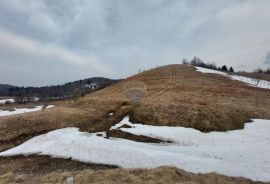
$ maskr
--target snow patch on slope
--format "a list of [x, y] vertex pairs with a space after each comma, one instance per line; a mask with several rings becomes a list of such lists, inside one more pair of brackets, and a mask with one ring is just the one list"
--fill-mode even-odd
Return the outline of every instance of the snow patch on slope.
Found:
[[231, 78], [229, 79], [240, 81], [245, 83], [251, 86], [260, 88], [269, 89], [270, 89], [270, 82], [265, 80], [255, 79], [256, 78], [251, 78], [235, 75], [233, 75], [223, 72], [209, 69], [200, 67], [194, 67], [198, 70], [197, 71], [204, 73], [217, 74], [225, 76]]
[[13, 99], [2, 99], [1, 101], [0, 99], [0, 104], [13, 103], [16, 101]]
[[[8, 116], [17, 114], [21, 114], [31, 112], [42, 110], [42, 108], [45, 106], [36, 106], [33, 108], [15, 108], [15, 110], [13, 111], [6, 111], [0, 110], [0, 117], [3, 116]], [[46, 106], [46, 110], [47, 109], [54, 107], [54, 105], [50, 105]]]
[[[70, 158], [84, 162], [118, 165], [125, 168], [151, 168], [166, 165], [172, 165], [195, 173], [202, 172], [200, 173], [216, 172], [222, 174], [233, 176], [241, 176], [262, 181], [270, 181], [270, 120], [266, 120], [254, 119], [254, 123], [246, 123], [244, 130], [239, 130], [224, 132], [219, 132], [203, 133], [191, 128], [141, 125], [132, 123], [133, 128], [121, 128], [121, 130], [135, 134], [173, 140], [174, 144], [159, 144], [136, 142], [118, 138], [107, 139], [96, 135], [98, 133], [92, 133], [80, 132], [78, 128], [66, 128], [53, 131], [33, 138], [19, 146], [1, 153], [0, 156], [26, 155], [31, 154], [50, 155], [54, 157]], [[117, 126], [112, 127], [112, 129], [120, 127], [125, 124], [132, 124], [126, 116]]]
[[132, 127], [134, 125], [129, 121], [129, 117], [128, 116], [124, 118], [122, 119], [124, 120], [122, 120], [117, 124], [111, 127], [110, 130], [118, 129], [124, 125], [128, 125]]

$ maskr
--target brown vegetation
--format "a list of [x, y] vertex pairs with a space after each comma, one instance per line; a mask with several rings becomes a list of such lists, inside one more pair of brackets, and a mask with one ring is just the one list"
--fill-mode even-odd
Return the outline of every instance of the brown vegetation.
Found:
[[23, 173], [19, 173], [9, 172], [4, 175], [0, 176], [0, 183], [25, 183], [29, 184], [34, 183], [57, 183], [62, 184], [66, 183], [66, 177], [74, 177], [74, 184], [86, 184], [90, 183], [101, 184], [127, 184], [125, 183], [134, 184], [166, 184], [170, 183], [187, 184], [249, 184], [262, 183], [260, 182], [255, 182], [244, 178], [238, 177], [229, 177], [213, 173], [205, 174], [195, 174], [187, 172], [183, 170], [172, 167], [160, 167], [153, 169], [118, 169], [98, 170], [86, 169], [79, 171], [67, 171], [63, 172], [59, 171], [55, 171], [47, 174], [39, 175], [34, 175]]
[[38, 175], [42, 174], [46, 174], [58, 171], [58, 172], [71, 171], [76, 171], [85, 169], [100, 170], [105, 169], [109, 169], [118, 168], [115, 166], [106, 165], [98, 164], [92, 164], [94, 163], [89, 164], [71, 160], [69, 159], [56, 158], [52, 158], [48, 156], [32, 155], [28, 155], [30, 156], [17, 156], [6, 158], [0, 157], [0, 175], [1, 175], [5, 174], [8, 169], [9, 172], [18, 173], [16, 174], [22, 173], [31, 175], [38, 174]]
[[[9, 116], [0, 118], [2, 120], [6, 123], [0, 123], [0, 152], [10, 148], [22, 143], [34, 136], [41, 134], [46, 133], [53, 130], [65, 127], [79, 127], [83, 131], [94, 132], [106, 130], [110, 130], [108, 129], [117, 122], [121, 120], [126, 114], [127, 109], [124, 107], [119, 108], [119, 110], [115, 110], [114, 116], [105, 118], [106, 114], [106, 109], [102, 112], [101, 110], [73, 108], [69, 107], [54, 107], [56, 108], [47, 109], [40, 111], [25, 114], [21, 115]], [[110, 111], [113, 106], [111, 107], [107, 107]]]
[[[202, 131], [223, 131], [243, 128], [245, 122], [252, 118], [270, 118], [270, 90], [257, 88], [248, 86], [238, 81], [234, 81], [222, 76], [214, 74], [205, 74], [195, 71], [194, 67], [185, 65], [169, 65], [141, 73], [104, 89], [81, 98], [77, 102], [69, 101], [58, 102], [57, 107], [37, 112], [5, 117], [0, 117], [0, 139], [1, 143], [0, 151], [4, 142], [12, 142], [23, 137], [29, 137], [60, 128], [72, 126], [78, 127], [83, 131], [95, 132], [107, 130], [112, 125], [116, 123], [127, 114], [131, 114], [131, 120], [134, 122], [153, 125], [160, 125], [192, 127]], [[130, 81], [137, 81], [145, 83], [147, 87], [146, 96], [138, 103], [134, 104], [129, 102], [122, 85]], [[108, 116], [108, 112], [115, 112], [113, 116]]]
[[166, 143], [170, 143], [172, 142], [161, 140], [159, 139], [146, 136], [139, 135], [135, 135], [128, 132], [126, 132], [119, 130], [111, 130], [107, 131], [106, 135], [108, 138], [112, 137], [116, 138], [120, 138], [124, 139], [131, 140], [138, 142], [153, 143], [163, 143], [168, 142]]
[[[212, 74], [205, 74], [195, 71], [194, 67], [182, 65], [173, 65], [175, 72], [168, 66], [162, 67], [156, 70], [151, 70], [138, 76], [137, 79], [145, 82], [148, 87], [147, 96], [142, 102], [133, 109], [131, 117], [133, 122], [146, 123], [144, 124], [158, 125], [177, 126], [192, 127], [202, 131], [223, 131], [243, 128], [245, 122], [252, 118], [270, 118], [270, 90], [256, 88], [248, 86], [241, 82], [231, 80], [223, 76]], [[174, 72], [175, 73], [175, 82], [170, 77]]]

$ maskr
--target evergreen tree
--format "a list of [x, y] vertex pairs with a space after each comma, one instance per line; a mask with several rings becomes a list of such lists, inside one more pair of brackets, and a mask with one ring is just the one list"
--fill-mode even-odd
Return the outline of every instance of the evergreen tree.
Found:
[[221, 69], [222, 71], [227, 72], [228, 72], [227, 66], [225, 65], [223, 65]]
[[229, 71], [230, 73], [234, 73], [234, 71], [233, 67], [230, 67]]

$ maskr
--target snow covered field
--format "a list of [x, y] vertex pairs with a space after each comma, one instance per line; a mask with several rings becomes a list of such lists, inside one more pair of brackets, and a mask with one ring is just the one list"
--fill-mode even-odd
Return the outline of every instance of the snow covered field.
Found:
[[[36, 106], [33, 108], [15, 108], [15, 110], [13, 111], [4, 111], [0, 110], [0, 117], [3, 116], [8, 116], [12, 115], [25, 113], [37, 111], [42, 110], [43, 106]], [[46, 108], [46, 109], [54, 107], [54, 105], [48, 105]]]
[[163, 165], [172, 165], [195, 173], [202, 172], [200, 173], [215, 172], [231, 176], [243, 176], [254, 180], [265, 181], [270, 181], [270, 120], [253, 119], [254, 123], [246, 123], [244, 130], [239, 130], [224, 132], [219, 132], [203, 133], [191, 128], [158, 126], [153, 126], [137, 124], [132, 124], [127, 116], [117, 125], [110, 129], [116, 129], [125, 124], [132, 125], [132, 128], [121, 128], [122, 131], [126, 131], [134, 134], [150, 136], [156, 138], [173, 141], [173, 143], [164, 143], [160, 144], [136, 142], [118, 138], [112, 138], [108, 139], [95, 135], [98, 133], [91, 133], [81, 132], [76, 128], [66, 128], [53, 131], [33, 138], [21, 145], [1, 153], [0, 156], [9, 156], [22, 154], [26, 155], [31, 154], [51, 155], [55, 157], [70, 158], [84, 162], [90, 162], [117, 165], [126, 168], [151, 168]]
[[236, 80], [241, 81], [251, 86], [256, 87], [268, 89], [270, 89], [270, 82], [265, 80], [262, 80], [251, 78], [235, 75], [231, 75], [224, 72], [208, 69], [200, 67], [196, 67], [197, 71], [204, 73], [209, 73], [222, 75], [231, 78], [232, 80]]
[[13, 99], [2, 99], [1, 101], [0, 99], [0, 104], [6, 104], [7, 102], [10, 103], [14, 103], [16, 101]]

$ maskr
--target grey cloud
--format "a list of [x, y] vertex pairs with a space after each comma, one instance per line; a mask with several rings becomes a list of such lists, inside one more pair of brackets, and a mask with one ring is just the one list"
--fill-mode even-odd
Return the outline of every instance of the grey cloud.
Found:
[[267, 64], [269, 64], [270, 66], [270, 52], [268, 52], [268, 53], [265, 57], [264, 63]]
[[[103, 0], [61, 0], [57, 1], [51, 0], [27, 0], [27, 3], [17, 0], [4, 1], [0, 0], [0, 32], [10, 36], [15, 42], [8, 41], [0, 43], [0, 83], [13, 83], [30, 84], [34, 77], [32, 84], [54, 84], [83, 77], [90, 77], [96, 75], [102, 75], [115, 78], [128, 76], [137, 72], [139, 68], [149, 68], [160, 65], [180, 62], [183, 57], [191, 57], [195, 55], [201, 57], [207, 61], [215, 61], [218, 65], [225, 64], [235, 66], [244, 67], [251, 70], [263, 65], [265, 61], [261, 57], [270, 49], [270, 33], [270, 14], [268, 10], [270, 1], [266, 0], [257, 1], [249, 0], [238, 1], [230, 0], [206, 0], [202, 1], [194, 0], [186, 0], [182, 1], [174, 0], [132, 0], [128, 1], [122, 0], [109, 1]], [[12, 75], [5, 71], [11, 70], [16, 68], [19, 78], [16, 73]], [[54, 71], [54, 75], [46, 76], [47, 70]], [[30, 48], [28, 43], [38, 45]], [[83, 63], [78, 65], [75, 61]], [[19, 66], [18, 63], [26, 63]], [[2, 34], [2, 39], [6, 36]], [[35, 74], [40, 76], [35, 78]]]
[[0, 32], [0, 73], [3, 77], [1, 75], [0, 83], [10, 83], [20, 85], [20, 82], [25, 85], [45, 85], [56, 84], [71, 81], [80, 78], [86, 78], [93, 75], [97, 76], [101, 74], [105, 76], [111, 74], [111, 70], [103, 64], [97, 56], [89, 54], [84, 56], [63, 48], [54, 45], [46, 46], [40, 43], [29, 40], [4, 32]]

